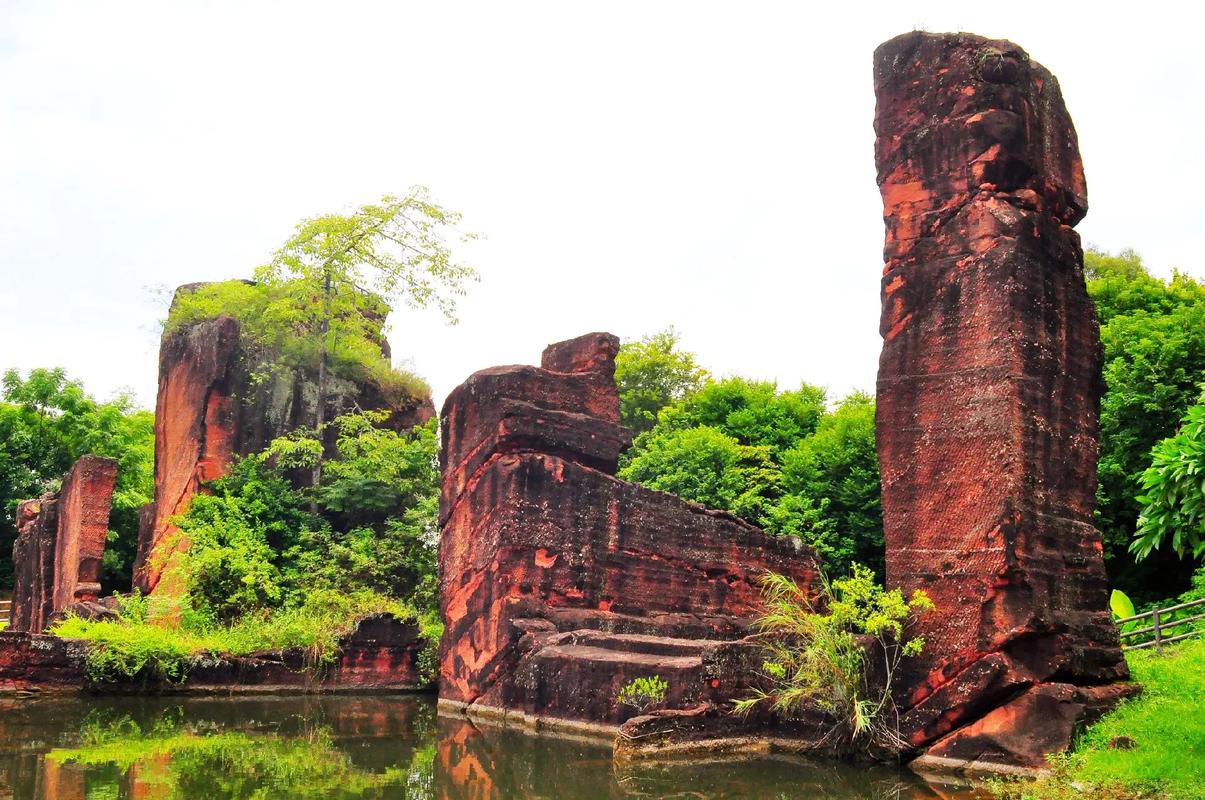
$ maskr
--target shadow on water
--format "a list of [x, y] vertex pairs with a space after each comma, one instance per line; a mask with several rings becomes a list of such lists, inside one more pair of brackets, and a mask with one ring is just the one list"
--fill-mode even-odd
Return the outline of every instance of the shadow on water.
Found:
[[314, 696], [306, 697], [209, 698], [0, 699], [0, 800], [121, 800], [273, 798], [438, 798], [452, 800], [491, 800], [503, 798], [807, 798], [907, 800], [978, 797], [975, 793], [926, 785], [906, 771], [780, 758], [712, 760], [613, 767], [608, 747], [577, 741], [533, 737], [511, 730], [477, 727], [463, 720], [437, 716], [433, 698], [417, 696]]

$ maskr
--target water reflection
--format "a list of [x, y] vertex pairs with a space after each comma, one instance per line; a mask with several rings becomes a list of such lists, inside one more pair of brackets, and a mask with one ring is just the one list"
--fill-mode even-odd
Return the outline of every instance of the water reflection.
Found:
[[0, 700], [0, 800], [111, 800], [327, 798], [436, 798], [451, 800], [494, 800], [504, 798], [806, 798], [919, 800], [923, 798], [970, 798], [973, 794], [930, 787], [905, 773], [882, 769], [775, 759], [637, 765], [615, 770], [608, 748], [591, 743], [532, 737], [437, 715], [430, 697], [361, 696], [357, 697], [171, 698], [118, 698], [86, 700]]

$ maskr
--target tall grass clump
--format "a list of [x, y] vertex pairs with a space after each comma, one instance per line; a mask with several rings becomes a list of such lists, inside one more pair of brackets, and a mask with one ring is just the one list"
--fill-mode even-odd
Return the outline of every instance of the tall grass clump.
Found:
[[[837, 750], [903, 749], [891, 690], [901, 660], [921, 653], [924, 639], [907, 635], [908, 624], [914, 616], [933, 609], [932, 601], [919, 589], [907, 600], [899, 589], [887, 591], [876, 583], [871, 569], [854, 563], [850, 576], [830, 582], [822, 576], [815, 598], [786, 576], [770, 573], [763, 578], [765, 611], [756, 623], [767, 651], [762, 667], [763, 685], [735, 704], [736, 712], [747, 713], [760, 705], [768, 705], [778, 716], [789, 719], [818, 711], [829, 721], [823, 742]], [[876, 659], [873, 670], [869, 659]]]

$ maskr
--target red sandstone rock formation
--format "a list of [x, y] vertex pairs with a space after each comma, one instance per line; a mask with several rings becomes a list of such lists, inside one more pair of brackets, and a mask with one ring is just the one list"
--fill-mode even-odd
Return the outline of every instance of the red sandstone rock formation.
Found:
[[22, 501], [17, 510], [18, 535], [13, 548], [15, 578], [10, 630], [39, 633], [50, 624], [54, 615], [74, 604], [95, 601], [99, 598], [102, 561], [108, 528], [109, 511], [118, 468], [115, 460], [85, 454], [64, 477], [59, 493], [49, 493], [38, 499]]
[[903, 728], [911, 743], [939, 758], [1041, 767], [1044, 753], [1067, 748], [1073, 722], [1125, 690], [1101, 687], [1128, 677], [1108, 608], [1101, 539], [1093, 526], [1101, 357], [1097, 321], [1085, 287], [1079, 238], [1072, 228], [1087, 212], [1086, 186], [1075, 133], [1054, 77], [1013, 44], [969, 35], [913, 32], [888, 41], [875, 52], [876, 160], [886, 222], [877, 418], [889, 584], [928, 591], [938, 610], [920, 623], [927, 646], [904, 702]]
[[759, 577], [766, 569], [786, 574], [810, 587], [818, 569], [814, 554], [796, 540], [771, 537], [738, 519], [614, 478], [616, 463], [630, 436], [620, 425], [613, 364], [619, 340], [601, 332], [553, 345], [544, 352], [542, 367], [510, 366], [478, 371], [450, 394], [443, 411], [440, 571], [444, 635], [441, 647], [441, 702], [598, 723], [616, 723], [633, 713], [614, 704], [619, 689], [634, 677], [659, 675], [669, 681], [669, 705], [680, 706], [727, 697], [741, 678], [730, 666], [735, 645], [760, 605]]
[[[274, 438], [314, 421], [315, 378], [299, 369], [266, 382], [253, 381], [251, 374], [256, 365], [242, 336], [239, 320], [221, 315], [165, 334], [161, 344], [155, 426], [155, 500], [141, 511], [134, 585], [146, 593], [157, 587], [166, 556], [159, 547], [175, 530], [169, 520], [185, 511], [202, 484], [222, 476], [237, 457], [260, 451]], [[435, 411], [430, 398], [393, 397], [371, 382], [355, 384], [332, 377], [327, 420], [356, 407], [393, 411], [388, 424], [402, 431], [433, 418]], [[193, 291], [203, 284], [187, 284], [176, 293]], [[382, 349], [388, 356], [388, 344], [381, 337]]]

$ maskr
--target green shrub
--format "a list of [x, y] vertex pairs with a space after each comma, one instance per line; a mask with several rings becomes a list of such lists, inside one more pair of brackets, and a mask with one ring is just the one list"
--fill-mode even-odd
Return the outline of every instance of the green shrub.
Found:
[[634, 708], [638, 713], [642, 713], [648, 709], [665, 701], [669, 683], [659, 676], [637, 677], [622, 687], [617, 696], [616, 704]]
[[[829, 735], [834, 744], [853, 749], [881, 748], [902, 749], [892, 697], [893, 678], [903, 658], [920, 654], [924, 639], [906, 636], [906, 626], [913, 616], [933, 609], [933, 603], [919, 590], [906, 600], [899, 589], [887, 591], [876, 583], [871, 569], [855, 564], [850, 576], [830, 582], [822, 578], [819, 595], [814, 599], [790, 579], [772, 572], [764, 577], [765, 612], [758, 621], [767, 652], [763, 667], [764, 686], [735, 704], [737, 712], [746, 713], [761, 704], [768, 704], [777, 714], [788, 718], [814, 708], [833, 720]], [[873, 679], [868, 673], [865, 654], [876, 649], [883, 653], [885, 674]]]

